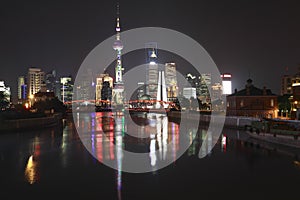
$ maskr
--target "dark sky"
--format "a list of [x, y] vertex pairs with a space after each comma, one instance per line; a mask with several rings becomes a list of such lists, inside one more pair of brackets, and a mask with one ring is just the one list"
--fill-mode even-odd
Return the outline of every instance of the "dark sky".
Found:
[[[296, 1], [261, 1], [252, 0], [246, 1], [208, 0], [188, 1], [152, 0], [128, 1], [120, 0], [120, 10], [122, 30], [150, 26], [170, 28], [186, 34], [196, 40], [205, 48], [217, 65], [221, 73], [230, 72], [233, 76], [233, 88], [242, 89], [250, 75], [257, 87], [265, 86], [278, 94], [280, 90], [280, 78], [284, 73], [293, 74], [297, 72], [300, 61], [300, 3]], [[116, 1], [102, 1], [97, 1], [16, 1], [1, 3], [0, 12], [0, 51], [1, 55], [0, 64], [1, 68], [0, 79], [5, 81], [7, 85], [11, 87], [14, 96], [16, 93], [17, 76], [26, 75], [28, 67], [38, 67], [47, 72], [53, 69], [57, 70], [58, 75], [75, 75], [82, 61], [93, 48], [108, 37], [114, 34]], [[287, 66], [289, 71], [285, 72]]]

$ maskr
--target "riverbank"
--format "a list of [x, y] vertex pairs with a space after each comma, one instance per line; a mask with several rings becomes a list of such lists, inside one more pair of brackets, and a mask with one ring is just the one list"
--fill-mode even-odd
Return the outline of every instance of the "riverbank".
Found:
[[[259, 121], [259, 119], [257, 118], [252, 117], [234, 116], [224, 116], [223, 114], [218, 114], [220, 115], [214, 115], [213, 119], [216, 126], [217, 125], [222, 125], [226, 128], [240, 129], [244, 129], [245, 126], [250, 125], [254, 121]], [[172, 120], [176, 120], [180, 121], [181, 117], [182, 117], [189, 120], [196, 121], [200, 121], [200, 123], [205, 124], [209, 124], [212, 119], [211, 115], [204, 114], [200, 114], [200, 120], [199, 117], [199, 113], [188, 111], [182, 112], [182, 113], [178, 111], [172, 111], [167, 113], [169, 118]], [[224, 119], [223, 118], [225, 117], [225, 121], [224, 124], [218, 124], [218, 121], [224, 121], [220, 119]]]
[[271, 143], [287, 146], [296, 148], [300, 148], [300, 140], [296, 140], [292, 138], [294, 137], [283, 135], [276, 135], [276, 137], [273, 135], [269, 133], [262, 133], [258, 134], [254, 132], [246, 131], [247, 134], [251, 137], [255, 139], [260, 140]]
[[[295, 138], [291, 136], [288, 136], [277, 133], [275, 138], [273, 133], [260, 133], [260, 134], [249, 132], [251, 131], [246, 131], [247, 134], [251, 137], [257, 140], [260, 140], [276, 144], [283, 145], [296, 148], [300, 148], [300, 140]], [[214, 117], [215, 122], [217, 122], [218, 118], [225, 117], [224, 128], [236, 129], [241, 130], [246, 130], [246, 126], [247, 127], [251, 126], [252, 122], [259, 121], [260, 121], [260, 119], [251, 117], [235, 116], [217, 116], [219, 115], [215, 116]], [[185, 119], [197, 121], [199, 120], [199, 115], [198, 113], [188, 112], [171, 112], [167, 114], [171, 120], [180, 121], [181, 117], [184, 117]], [[211, 120], [212, 119], [210, 115], [204, 115], [200, 114], [200, 123], [203, 124], [209, 124]], [[215, 123], [215, 126], [219, 124]]]
[[51, 115], [43, 117], [28, 118], [18, 119], [5, 119], [1, 120], [0, 131], [1, 132], [11, 132], [16, 131], [31, 130], [36, 129], [45, 128], [62, 125], [62, 114], [60, 113], [56, 113]]

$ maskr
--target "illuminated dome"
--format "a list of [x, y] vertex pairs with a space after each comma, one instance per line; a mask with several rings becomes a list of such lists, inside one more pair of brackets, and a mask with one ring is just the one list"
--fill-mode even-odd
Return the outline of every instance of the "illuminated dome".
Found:
[[113, 44], [113, 49], [116, 50], [122, 50], [123, 49], [123, 45], [121, 41], [119, 40], [115, 40], [115, 42]]

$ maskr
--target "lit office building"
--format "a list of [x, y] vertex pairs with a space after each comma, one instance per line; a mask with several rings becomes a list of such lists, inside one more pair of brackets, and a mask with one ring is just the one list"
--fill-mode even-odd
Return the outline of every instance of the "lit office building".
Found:
[[196, 98], [196, 88], [194, 87], [186, 87], [184, 88], [183, 89], [183, 96], [188, 99], [194, 98], [195, 100]]
[[174, 63], [165, 63], [165, 79], [167, 94], [167, 98], [169, 101], [173, 101], [178, 95], [177, 79], [176, 74], [176, 64]]
[[220, 83], [216, 83], [212, 85], [211, 92], [211, 101], [217, 100], [222, 98], [222, 93], [223, 95], [222, 89], [222, 85]]
[[201, 74], [201, 76], [199, 78], [199, 85], [196, 89], [197, 91], [197, 95], [199, 99], [203, 102], [209, 103], [211, 98], [210, 96], [209, 89], [210, 87], [211, 89], [211, 74]]
[[[101, 94], [105, 93], [109, 93], [109, 88], [112, 89], [113, 85], [113, 78], [108, 75], [110, 74], [98, 74], [96, 78], [96, 94], [95, 98], [96, 102], [96, 106], [102, 105], [101, 104], [101, 100], [111, 100], [111, 98], [107, 97], [105, 97]], [[107, 90], [102, 91], [104, 84], [106, 89]]]
[[137, 97], [137, 99], [141, 99], [142, 96], [146, 94], [146, 90], [145, 83], [143, 82], [138, 82]]
[[93, 73], [91, 69], [86, 69], [86, 70], [79, 78], [76, 82], [78, 82], [77, 83], [74, 88], [75, 93], [74, 94], [74, 99], [79, 100], [87, 101], [92, 100], [94, 100], [95, 94], [95, 90], [94, 92], [95, 87], [94, 86], [95, 84], [93, 80]]
[[61, 87], [60, 92], [60, 99], [63, 103], [70, 102], [72, 101], [73, 93], [73, 87], [72, 78], [70, 77], [61, 77], [60, 80]]
[[55, 94], [56, 88], [56, 72], [57, 71], [53, 70], [52, 71], [46, 74], [45, 76], [46, 92], [54, 92]]
[[44, 84], [44, 78], [45, 74], [41, 69], [37, 68], [29, 68], [27, 78], [27, 94], [29, 98], [31, 97], [35, 94], [41, 90]]
[[231, 74], [227, 73], [223, 73], [225, 74], [221, 74], [222, 82], [222, 87], [223, 85], [222, 91], [223, 89], [223, 94], [227, 95], [232, 94], [232, 89], [231, 76], [232, 78]]
[[157, 53], [157, 43], [153, 42], [149, 43], [146, 43], [145, 46], [146, 55], [147, 71], [147, 94], [151, 96], [151, 99], [156, 99], [157, 95], [157, 91], [158, 87], [157, 86], [158, 76], [158, 72]]
[[4, 81], [0, 81], [0, 92], [2, 92], [4, 96], [4, 97], [8, 103], [9, 101], [10, 103], [10, 98], [11, 94], [10, 87], [8, 87], [6, 86]]
[[281, 79], [281, 95], [290, 94], [294, 93], [292, 91], [292, 83], [293, 77], [288, 75], [284, 75]]
[[19, 99], [21, 103], [23, 99], [24, 101], [27, 98], [26, 91], [25, 77], [24, 76], [20, 76], [19, 78], [18, 76], [18, 89], [17, 87], [18, 95], [18, 101]]

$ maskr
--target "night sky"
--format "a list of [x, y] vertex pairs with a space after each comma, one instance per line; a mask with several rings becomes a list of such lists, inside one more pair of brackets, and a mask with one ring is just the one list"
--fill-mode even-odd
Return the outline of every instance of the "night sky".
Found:
[[[245, 1], [210, 0], [188, 1], [153, 0], [149, 1], [128, 1], [120, 0], [120, 13], [122, 30], [149, 26], [170, 28], [186, 34], [196, 40], [205, 48], [217, 65], [221, 73], [231, 72], [233, 76], [233, 88], [240, 89], [244, 87], [246, 80], [250, 77], [255, 85], [259, 87], [265, 86], [277, 94], [280, 94], [280, 77], [284, 74], [294, 74], [298, 71], [300, 60], [300, 3], [296, 1], [257, 1], [253, 0]], [[1, 68], [0, 79], [5, 81], [7, 85], [11, 87], [13, 96], [16, 96], [17, 86], [17, 77], [26, 74], [29, 67], [40, 67], [46, 72], [55, 69], [59, 76], [70, 75], [74, 77], [83, 60], [94, 47], [107, 38], [114, 34], [116, 11], [116, 1], [108, 1], [36, 1], [2, 2], [0, 9], [0, 51], [1, 55], [0, 64]]]

